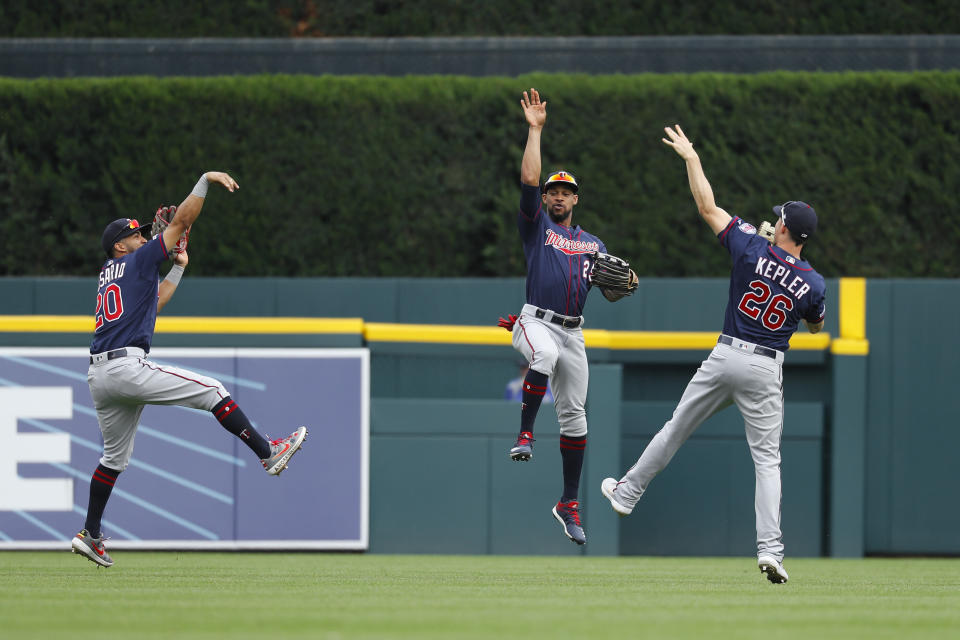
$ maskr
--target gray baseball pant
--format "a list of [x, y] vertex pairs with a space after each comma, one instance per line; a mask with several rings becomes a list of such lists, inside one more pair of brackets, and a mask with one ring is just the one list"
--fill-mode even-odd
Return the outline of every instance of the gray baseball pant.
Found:
[[229, 394], [218, 380], [186, 370], [166, 365], [161, 366], [148, 360], [141, 349], [127, 347], [128, 356], [109, 360], [96, 356], [88, 371], [88, 382], [104, 443], [104, 453], [99, 462], [104, 466], [122, 472], [127, 468], [132, 454], [137, 426], [145, 404], [176, 405], [209, 411]]
[[568, 328], [549, 322], [548, 316], [543, 319], [534, 317], [538, 308], [533, 305], [525, 304], [513, 329], [512, 337], [513, 347], [524, 356], [532, 369], [549, 377], [561, 434], [570, 437], [583, 437], [588, 433], [585, 406], [589, 377], [589, 371], [583, 334], [580, 327]]
[[746, 437], [755, 467], [755, 506], [758, 555], [770, 555], [782, 562], [784, 554], [780, 524], [781, 500], [780, 448], [783, 418], [782, 373], [783, 354], [778, 351], [776, 359], [752, 353], [754, 345], [737, 340], [742, 347], [718, 344], [690, 380], [672, 417], [652, 439], [638, 460], [622, 479], [617, 489], [617, 500], [627, 506], [634, 506], [657, 474], [665, 468], [682, 444], [710, 416], [735, 402], [744, 420]]

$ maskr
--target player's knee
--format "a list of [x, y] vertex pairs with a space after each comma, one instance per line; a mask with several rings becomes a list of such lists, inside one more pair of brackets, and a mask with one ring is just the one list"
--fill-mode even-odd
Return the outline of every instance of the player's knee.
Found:
[[215, 380], [210, 379], [213, 383], [203, 395], [199, 408], [209, 411], [214, 411], [223, 404], [231, 400], [231, 395], [222, 384]]
[[542, 350], [536, 352], [533, 359], [530, 364], [530, 368], [534, 370], [542, 373], [548, 376], [552, 376], [558, 360], [559, 352], [552, 350]]
[[104, 453], [99, 462], [103, 466], [115, 471], [120, 474], [127, 469], [132, 454], [112, 454], [105, 452]]
[[573, 412], [562, 415], [558, 415], [558, 420], [560, 424], [560, 434], [566, 437], [577, 438], [586, 436], [588, 430], [585, 412]]

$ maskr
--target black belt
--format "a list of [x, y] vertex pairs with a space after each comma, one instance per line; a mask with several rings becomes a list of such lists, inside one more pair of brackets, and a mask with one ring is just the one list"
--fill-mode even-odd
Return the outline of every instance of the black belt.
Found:
[[[107, 352], [107, 360], [112, 360], [118, 358], [128, 356], [126, 348], [121, 348]], [[90, 364], [94, 364], [94, 358], [92, 355], [90, 358]]]
[[[773, 359], [777, 359], [778, 352], [776, 350], [758, 345], [754, 345], [753, 353], [759, 355], [765, 356]], [[734, 338], [726, 335], [721, 335], [718, 339], [718, 343], [729, 345], [733, 346]]]
[[[580, 326], [582, 322], [582, 316], [574, 317], [569, 317], [555, 314], [550, 318], [550, 322], [563, 326], [565, 328], [576, 328]], [[535, 317], [542, 319], [546, 316], [547, 311], [543, 309], [538, 309], [535, 313]]]

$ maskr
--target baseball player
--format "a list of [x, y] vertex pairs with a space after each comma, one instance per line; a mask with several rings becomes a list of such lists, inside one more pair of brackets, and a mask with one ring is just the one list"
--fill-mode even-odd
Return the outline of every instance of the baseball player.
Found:
[[[510, 315], [499, 324], [512, 331], [513, 345], [530, 365], [524, 379], [519, 436], [508, 454], [514, 461], [529, 461], [532, 457], [534, 422], [550, 381], [561, 433], [560, 444], [563, 473], [563, 491], [552, 512], [568, 538], [581, 546], [586, 540], [579, 512], [578, 491], [587, 437], [587, 422], [584, 408], [588, 384], [588, 366], [581, 327], [583, 323], [581, 313], [592, 285], [591, 274], [597, 252], [606, 252], [605, 245], [597, 238], [572, 223], [572, 211], [578, 200], [578, 185], [574, 175], [559, 170], [548, 177], [541, 192], [539, 183], [541, 172], [540, 137], [546, 118], [546, 101], [542, 102], [536, 88], [524, 93], [521, 104], [529, 129], [521, 166], [521, 200], [517, 223], [527, 263], [526, 302], [519, 316]], [[636, 286], [637, 276], [627, 268], [629, 284], [625, 290], [600, 289], [612, 302], [630, 294]]]
[[[126, 469], [131, 457], [139, 419], [145, 404], [174, 405], [210, 411], [227, 431], [239, 437], [257, 456], [268, 474], [279, 475], [304, 441], [308, 430], [302, 426], [286, 438], [268, 441], [256, 430], [219, 381], [187, 370], [153, 363], [147, 357], [151, 345], [157, 314], [172, 297], [188, 261], [184, 236], [200, 213], [210, 183], [220, 184], [231, 192], [239, 188], [232, 176], [219, 172], [209, 172], [204, 174], [180, 206], [164, 231], [150, 239], [143, 233], [151, 228], [140, 226], [136, 220], [121, 218], [109, 223], [102, 234], [102, 247], [108, 258], [100, 270], [95, 317], [95, 330], [90, 350], [88, 381], [104, 443], [103, 454], [91, 480], [88, 508], [84, 527], [71, 541], [72, 550], [85, 556], [100, 566], [110, 567], [113, 561], [104, 548], [101, 526], [102, 515], [119, 474]], [[175, 264], [163, 281], [159, 281], [159, 265], [173, 256]]]
[[825, 286], [823, 278], [801, 256], [801, 251], [817, 228], [817, 216], [811, 205], [794, 200], [772, 208], [778, 219], [769, 238], [762, 237], [752, 225], [718, 207], [696, 152], [679, 125], [665, 128], [668, 138], [662, 140], [685, 160], [690, 188], [701, 216], [732, 256], [732, 267], [723, 330], [715, 347], [688, 384], [672, 417], [653, 438], [638, 460], [620, 480], [605, 478], [600, 488], [617, 514], [629, 515], [653, 478], [664, 469], [681, 445], [709, 417], [735, 402], [744, 419], [746, 436], [755, 466], [755, 507], [759, 569], [774, 583], [785, 583], [789, 577], [783, 566], [784, 550], [780, 525], [781, 485], [780, 450], [783, 415], [782, 365], [789, 340], [802, 319], [812, 334], [822, 330], [825, 314]]

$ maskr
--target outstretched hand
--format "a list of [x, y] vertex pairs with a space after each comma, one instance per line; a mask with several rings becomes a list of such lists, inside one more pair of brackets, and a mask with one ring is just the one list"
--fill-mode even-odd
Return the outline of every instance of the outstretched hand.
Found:
[[174, 255], [174, 264], [178, 265], [182, 267], [186, 267], [189, 261], [188, 254], [185, 248], [184, 250]]
[[676, 152], [685, 160], [690, 160], [698, 157], [692, 143], [686, 136], [678, 124], [672, 128], [666, 126], [664, 130], [670, 139], [664, 138], [661, 140], [669, 146], [673, 147]]
[[225, 187], [228, 191], [233, 192], [239, 189], [239, 186], [231, 176], [223, 172], [215, 171], [210, 171], [205, 174], [208, 182], [215, 182], [220, 184]]
[[541, 102], [539, 92], [532, 87], [529, 92], [524, 91], [521, 103], [526, 120], [531, 127], [543, 127], [546, 119], [546, 101]]

